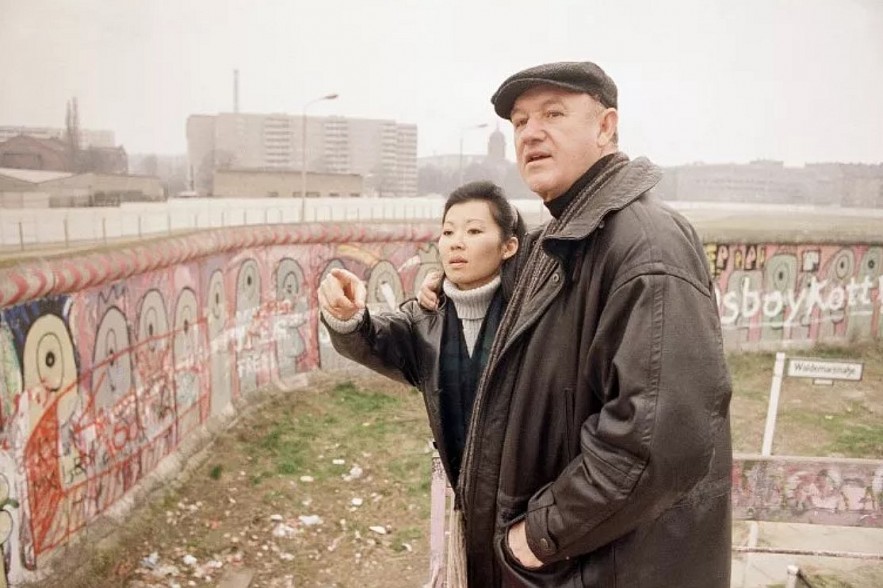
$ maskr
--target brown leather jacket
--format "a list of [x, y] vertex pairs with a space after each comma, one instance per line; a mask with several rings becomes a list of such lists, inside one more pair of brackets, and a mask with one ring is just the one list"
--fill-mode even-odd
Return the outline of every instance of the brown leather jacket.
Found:
[[[464, 510], [470, 586], [551, 586], [721, 588], [729, 587], [731, 548], [731, 445], [729, 417], [731, 386], [722, 346], [718, 311], [704, 247], [688, 222], [651, 194], [661, 172], [644, 158], [630, 162], [595, 192], [582, 215], [524, 248], [539, 247], [556, 259], [556, 270], [535, 296], [526, 301], [498, 360], [486, 368], [484, 390], [476, 400], [464, 464], [458, 498]], [[505, 543], [507, 528], [525, 517], [529, 545], [544, 565], [529, 571], [514, 561]]]

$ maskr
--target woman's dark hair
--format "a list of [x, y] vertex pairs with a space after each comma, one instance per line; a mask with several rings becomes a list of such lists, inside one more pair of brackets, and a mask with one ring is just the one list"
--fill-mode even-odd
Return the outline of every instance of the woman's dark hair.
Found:
[[501, 231], [501, 240], [504, 242], [514, 236], [519, 240], [519, 250], [515, 255], [504, 261], [501, 267], [501, 277], [503, 294], [507, 301], [514, 287], [518, 264], [516, 260], [520, 257], [521, 249], [526, 231], [526, 226], [522, 217], [506, 197], [502, 188], [490, 181], [475, 181], [463, 185], [454, 190], [448, 197], [445, 203], [443, 213], [443, 223], [450, 208], [457, 204], [470, 201], [480, 201], [488, 203], [492, 218]]
[[444, 205], [443, 222], [450, 208], [454, 205], [469, 201], [483, 201], [488, 203], [494, 221], [500, 229], [502, 240], [506, 241], [513, 236], [517, 237], [521, 241], [525, 231], [524, 223], [514, 206], [510, 204], [501, 187], [489, 181], [475, 181], [463, 185], [451, 192]]

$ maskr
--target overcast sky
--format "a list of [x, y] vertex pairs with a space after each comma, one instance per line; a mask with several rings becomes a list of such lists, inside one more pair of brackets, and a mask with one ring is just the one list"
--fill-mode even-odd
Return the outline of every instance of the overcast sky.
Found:
[[[0, 124], [64, 126], [65, 101], [78, 96], [82, 128], [110, 129], [129, 153], [185, 153], [185, 119], [191, 114], [233, 111], [232, 70], [240, 70], [240, 111], [300, 113], [304, 103], [326, 93], [339, 92], [340, 99], [311, 105], [309, 114], [388, 118], [418, 124], [418, 155], [457, 152], [462, 135], [466, 152], [484, 152], [488, 133], [498, 123], [488, 99], [502, 79], [521, 68], [556, 60], [593, 60], [606, 69], [619, 86], [621, 148], [632, 156], [646, 155], [665, 166], [693, 162], [744, 162], [759, 158], [779, 159], [791, 165], [820, 161], [883, 162], [883, 0], [689, 0], [665, 2], [626, 0], [387, 0], [0, 0]], [[463, 130], [486, 122], [488, 129]], [[500, 127], [511, 138], [507, 120]]]

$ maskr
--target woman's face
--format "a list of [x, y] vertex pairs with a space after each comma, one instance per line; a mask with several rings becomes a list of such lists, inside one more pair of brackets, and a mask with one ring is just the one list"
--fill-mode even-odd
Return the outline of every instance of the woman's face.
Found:
[[517, 239], [513, 236], [505, 244], [501, 238], [501, 229], [494, 221], [488, 201], [471, 200], [452, 205], [445, 216], [438, 244], [445, 276], [462, 290], [472, 289], [487, 284], [499, 273], [502, 262], [516, 253], [518, 245]]

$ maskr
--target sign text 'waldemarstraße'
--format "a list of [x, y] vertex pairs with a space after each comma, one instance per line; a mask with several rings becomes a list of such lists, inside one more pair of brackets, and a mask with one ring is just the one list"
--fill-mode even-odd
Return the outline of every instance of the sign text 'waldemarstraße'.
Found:
[[814, 359], [790, 358], [788, 366], [787, 376], [819, 379], [861, 381], [864, 363], [856, 362], [827, 361]]

